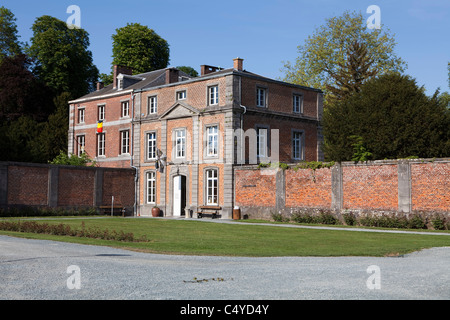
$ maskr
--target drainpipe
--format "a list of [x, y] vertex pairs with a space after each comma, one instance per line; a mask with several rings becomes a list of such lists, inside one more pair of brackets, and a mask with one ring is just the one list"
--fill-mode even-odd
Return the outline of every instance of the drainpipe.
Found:
[[134, 125], [133, 123], [135, 115], [135, 109], [134, 111], [135, 103], [135, 94], [131, 91], [132, 111], [131, 134], [131, 143], [130, 148], [131, 146], [131, 152], [130, 167], [134, 169], [135, 169], [135, 184], [134, 201], [133, 212], [135, 217], [137, 214], [137, 194], [138, 174], [138, 169], [137, 167], [133, 165], [134, 149]]

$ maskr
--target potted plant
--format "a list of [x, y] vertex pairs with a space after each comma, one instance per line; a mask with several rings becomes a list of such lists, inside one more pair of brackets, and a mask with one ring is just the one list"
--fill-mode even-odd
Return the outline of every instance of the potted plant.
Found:
[[152, 216], [155, 217], [159, 217], [160, 215], [160, 208], [156, 206], [155, 205], [152, 209]]

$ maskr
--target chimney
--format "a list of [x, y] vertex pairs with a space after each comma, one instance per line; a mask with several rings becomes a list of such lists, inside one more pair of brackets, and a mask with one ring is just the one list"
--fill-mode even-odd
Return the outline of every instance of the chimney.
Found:
[[201, 65], [201, 76], [203, 76], [210, 73], [218, 71], [218, 70], [222, 70], [222, 68], [206, 65]]
[[175, 68], [168, 68], [167, 70], [166, 68], [165, 80], [165, 84], [168, 84], [178, 82], [179, 76], [179, 70]]
[[238, 58], [233, 59], [234, 63], [234, 69], [238, 71], [243, 71], [243, 59], [238, 57]]
[[104, 86], [104, 83], [102, 82], [97, 82], [97, 91], [101, 90]]
[[116, 89], [117, 87], [117, 76], [120, 74], [128, 75], [132, 75], [132, 68], [124, 66], [116, 65], [114, 65], [113, 68], [113, 88]]

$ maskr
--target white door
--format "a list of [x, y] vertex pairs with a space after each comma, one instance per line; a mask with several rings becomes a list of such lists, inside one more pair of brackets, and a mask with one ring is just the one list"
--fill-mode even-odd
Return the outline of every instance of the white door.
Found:
[[175, 176], [173, 182], [173, 216], [181, 216], [181, 201], [182, 183], [181, 176]]

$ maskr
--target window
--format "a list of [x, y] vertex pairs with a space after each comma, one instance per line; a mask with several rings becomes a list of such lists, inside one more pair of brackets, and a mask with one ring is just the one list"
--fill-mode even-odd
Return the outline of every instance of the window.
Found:
[[262, 88], [257, 88], [257, 92], [256, 103], [257, 107], [266, 107], [266, 89]]
[[105, 106], [103, 105], [99, 106], [98, 107], [98, 119], [99, 121], [103, 121], [105, 118]]
[[129, 130], [124, 130], [126, 131], [121, 131], [121, 154], [129, 154], [130, 150], [130, 143]]
[[147, 204], [155, 204], [156, 202], [156, 172], [152, 171], [151, 172], [147, 172], [146, 177], [147, 175]]
[[257, 128], [257, 157], [267, 157], [267, 147], [268, 143], [267, 138], [267, 129], [265, 128]]
[[217, 169], [209, 169], [211, 170], [206, 170], [206, 204], [209, 205], [218, 205], [218, 173]]
[[77, 155], [80, 156], [85, 152], [85, 136], [83, 135], [77, 137]]
[[125, 101], [121, 103], [121, 111], [122, 109], [121, 115], [122, 119], [124, 117], [129, 117], [129, 101]]
[[218, 126], [210, 126], [206, 128], [207, 140], [207, 146], [206, 155], [209, 156], [217, 156], [218, 154]]
[[175, 131], [176, 143], [176, 152], [175, 157], [178, 158], [183, 158], [185, 157], [186, 139], [186, 133], [185, 129], [179, 129]]
[[156, 152], [157, 148], [156, 143], [156, 133], [154, 132], [150, 132], [152, 133], [147, 133], [147, 160], [156, 159]]
[[83, 108], [79, 109], [78, 110], [78, 123], [84, 123], [85, 121], [85, 109]]
[[303, 103], [303, 99], [302, 95], [296, 94], [294, 94], [293, 97], [293, 112], [296, 113], [302, 113], [303, 109], [302, 111]]
[[298, 160], [302, 160], [303, 156], [302, 147], [302, 132], [293, 132], [292, 145], [292, 155], [293, 159]]
[[218, 86], [211, 86], [213, 87], [209, 87], [209, 105], [217, 105], [219, 103]]
[[157, 97], [155, 96], [153, 96], [148, 98], [148, 114], [153, 114], [157, 113]]
[[177, 100], [185, 100], [186, 98], [186, 91], [185, 90], [177, 92]]
[[99, 133], [97, 136], [97, 156], [105, 156], [105, 133]]

